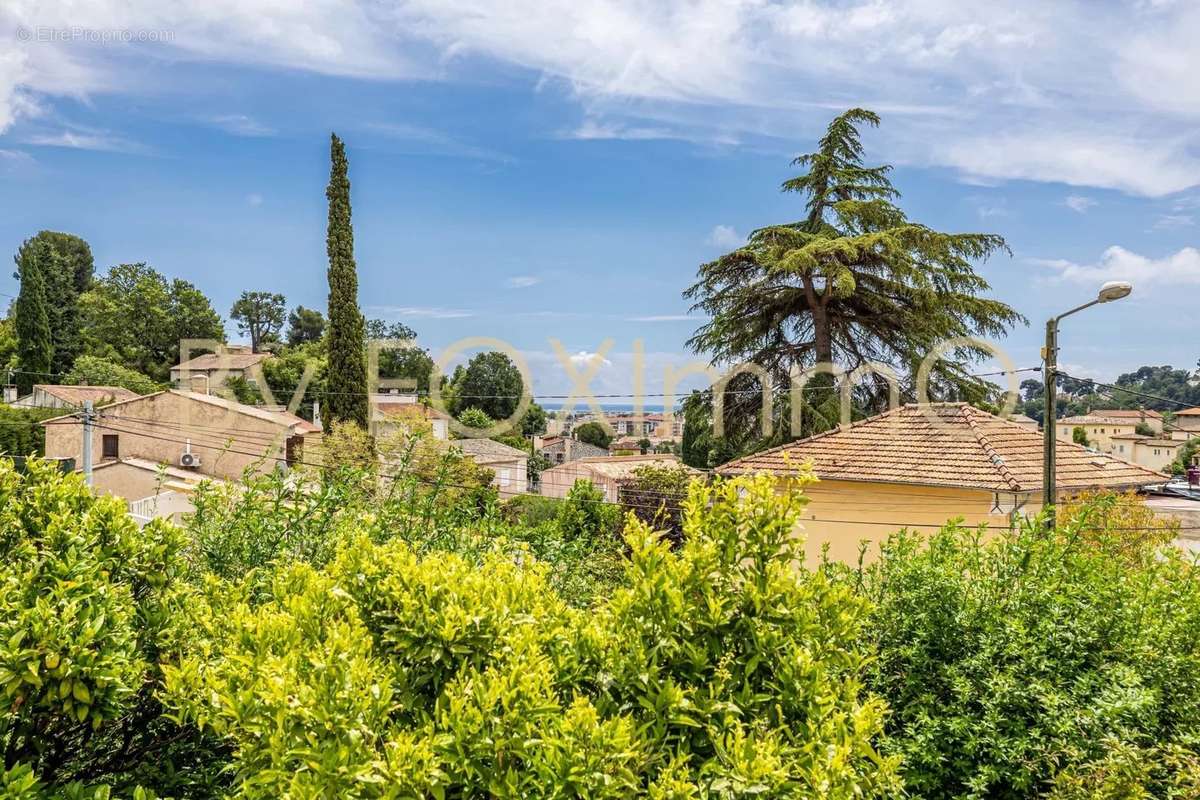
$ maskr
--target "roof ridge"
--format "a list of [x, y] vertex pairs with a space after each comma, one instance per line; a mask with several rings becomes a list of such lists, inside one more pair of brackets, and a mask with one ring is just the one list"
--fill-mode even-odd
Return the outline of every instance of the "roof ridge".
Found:
[[816, 433], [806, 437], [796, 439], [762, 450], [753, 452], [723, 464], [721, 468], [727, 467], [745, 459], [758, 457], [824, 438], [870, 423], [874, 423], [910, 408], [920, 407], [913, 404], [903, 404], [874, 415], [858, 420], [854, 420], [847, 424], [839, 424], [827, 430]]
[[[1021, 483], [1012, 473], [1004, 459], [992, 444], [986, 434], [976, 422], [974, 412], [979, 410], [964, 404], [961, 414], [991, 462], [997, 469], [1000, 475], [1013, 491], [1022, 491]], [[981, 412], [1002, 422], [1008, 422], [994, 415]], [[1020, 428], [1025, 429], [1015, 423], [1008, 423]]]

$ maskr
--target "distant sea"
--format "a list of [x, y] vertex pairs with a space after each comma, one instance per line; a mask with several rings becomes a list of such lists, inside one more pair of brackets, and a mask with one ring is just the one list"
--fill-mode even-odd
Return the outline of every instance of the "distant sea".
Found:
[[[615, 404], [601, 403], [600, 407], [607, 412], [633, 412], [634, 406], [630, 403], [619, 403]], [[546, 411], [556, 411], [562, 408], [562, 401], [554, 401], [538, 402]], [[641, 409], [646, 413], [661, 413], [665, 410], [661, 403], [657, 404], [647, 403]], [[587, 401], [573, 403], [573, 412], [588, 412], [590, 408]]]

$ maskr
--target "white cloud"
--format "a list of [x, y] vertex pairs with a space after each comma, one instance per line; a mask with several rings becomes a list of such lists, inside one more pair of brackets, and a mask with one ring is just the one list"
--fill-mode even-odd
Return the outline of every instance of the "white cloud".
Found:
[[1081, 214], [1085, 214], [1089, 209], [1098, 205], [1098, 201], [1093, 198], [1086, 196], [1073, 194], [1067, 196], [1063, 202], [1065, 206], [1074, 211]]
[[629, 317], [625, 321], [634, 322], [641, 322], [645, 323], [662, 322], [689, 321], [695, 321], [695, 318], [685, 314], [664, 314], [660, 315], [653, 315]]
[[437, 319], [449, 319], [466, 318], [475, 316], [475, 312], [469, 310], [440, 307], [418, 306], [406, 306], [402, 307], [390, 306], [371, 306], [370, 310], [380, 313], [400, 317], [417, 317]]
[[601, 356], [597, 353], [582, 350], [569, 356], [569, 361], [578, 368], [592, 365], [599, 359], [600, 368], [610, 367], [612, 363], [610, 360]]
[[971, 176], [995, 179], [1023, 179], [1061, 182], [1070, 185], [1117, 189], [1138, 195], [1159, 196], [1183, 190], [1200, 183], [1200, 159], [1190, 153], [1182, 142], [1137, 141], [1134, 137], [1084, 132], [1027, 130], [1021, 132], [970, 137], [946, 144], [943, 161]]
[[246, 196], [246, 200], [247, 204], [253, 207], [257, 207], [263, 205], [264, 199], [262, 195], [258, 193], [251, 193]]
[[235, 135], [251, 137], [264, 137], [274, 135], [275, 130], [253, 118], [243, 114], [230, 114], [214, 117], [210, 120], [213, 125]]
[[[10, 0], [0, 8], [0, 31], [25, 26], [166, 31], [170, 39], [153, 45], [90, 45], [78, 42], [9, 42], [0, 54], [0, 132], [56, 97], [168, 90], [152, 64], [182, 60], [248, 65], [387, 80], [420, 78], [477, 81], [482, 71], [561, 92], [579, 104], [584, 122], [569, 135], [579, 138], [676, 138], [792, 149], [812, 139], [833, 110], [857, 104], [875, 108], [886, 116], [884, 130], [867, 138], [869, 150], [909, 164], [951, 167], [972, 181], [1036, 180], [1159, 196], [1200, 184], [1197, 123], [1200, 119], [1200, 63], [1200, 3], [1147, 0], [1114, 5], [1111, 13], [1097, 14], [1089, 3], [975, 0], [797, 0], [767, 4], [756, 0], [418, 0], [320, 0], [284, 5], [274, 0], [222, 0], [207, 4], [129, 0], [56, 3]], [[420, 151], [494, 159], [485, 148], [406, 132], [397, 138], [422, 144]]]
[[518, 289], [531, 287], [541, 283], [542, 279], [540, 277], [523, 275], [509, 277], [504, 284], [509, 288]]
[[1152, 230], [1173, 230], [1192, 226], [1196, 223], [1193, 216], [1189, 214], [1175, 213], [1161, 215], [1152, 226]]
[[1106, 249], [1096, 264], [1082, 264], [1060, 259], [1039, 259], [1035, 262], [1052, 270], [1056, 277], [1064, 281], [1089, 284], [1097, 286], [1107, 281], [1120, 280], [1128, 281], [1134, 285], [1135, 291], [1159, 286], [1200, 285], [1200, 251], [1193, 247], [1186, 247], [1173, 254], [1157, 259], [1151, 258], [1114, 245]]
[[706, 239], [706, 243], [715, 247], [726, 249], [732, 249], [740, 247], [745, 243], [744, 238], [740, 236], [732, 226], [722, 224], [718, 224], [711, 229]]
[[24, 142], [31, 145], [110, 152], [137, 153], [147, 152], [145, 147], [137, 143], [106, 132], [91, 131], [62, 130], [54, 133], [36, 133], [25, 137]]

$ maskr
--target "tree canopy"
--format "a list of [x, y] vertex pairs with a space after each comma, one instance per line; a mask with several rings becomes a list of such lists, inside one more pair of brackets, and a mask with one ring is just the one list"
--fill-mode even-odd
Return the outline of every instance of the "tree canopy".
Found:
[[28, 393], [34, 383], [52, 383], [52, 361], [54, 349], [45, 276], [59, 271], [62, 259], [45, 240], [34, 243], [18, 262], [18, 274], [21, 284], [20, 292], [14, 304], [15, 327], [17, 338], [17, 358], [19, 371], [16, 380], [21, 395]]
[[[91, 286], [94, 270], [94, 260], [88, 243], [79, 237], [68, 233], [44, 230], [23, 242], [14, 258], [17, 266], [17, 278], [25, 269], [28, 261], [40, 258], [49, 325], [53, 344], [50, 372], [62, 373], [70, 369], [83, 347], [79, 306], [79, 296]], [[43, 244], [50, 249], [51, 256], [38, 255]]]
[[160, 383], [167, 382], [171, 365], [178, 363], [180, 342], [185, 339], [207, 339], [224, 342], [225, 334], [221, 318], [205, 295], [191, 283], [180, 279], [168, 279], [145, 263], [113, 265], [80, 299], [87, 353], [116, 362], [143, 374]]
[[[871, 362], [887, 365], [909, 382], [917, 364], [939, 344], [960, 337], [1000, 336], [1023, 317], [1007, 305], [983, 296], [990, 286], [972, 265], [1007, 247], [999, 235], [984, 233], [944, 233], [908, 219], [896, 202], [901, 196], [890, 180], [890, 166], [866, 166], [858, 128], [879, 124], [875, 113], [856, 107], [833, 119], [814, 151], [792, 161], [806, 171], [784, 183], [782, 189], [805, 197], [805, 216], [798, 221], [766, 226], [753, 232], [744, 246], [700, 267], [697, 281], [684, 293], [709, 320], [688, 341], [694, 351], [709, 354], [715, 365], [758, 364], [782, 385], [792, 372], [828, 363], [850, 371]], [[989, 353], [978, 344], [959, 342], [933, 367], [931, 396], [955, 394], [979, 384], [968, 372], [968, 364]], [[887, 396], [887, 383], [880, 377], [866, 382], [859, 394], [876, 403]]]
[[279, 341], [280, 332], [285, 321], [286, 300], [283, 294], [260, 291], [244, 291], [231, 307], [230, 319], [237, 323], [239, 333], [250, 335], [252, 351], [258, 353], [265, 344]]
[[588, 421], [574, 428], [573, 437], [579, 441], [602, 448], [607, 448], [612, 440], [612, 436], [603, 424], [595, 421]]
[[506, 354], [490, 350], [473, 356], [454, 382], [452, 411], [457, 415], [463, 408], [474, 407], [480, 409], [492, 419], [497, 421], [506, 419], [514, 413], [518, 406], [524, 385], [520, 371]]
[[319, 341], [324, 333], [326, 323], [324, 315], [317, 309], [308, 309], [301, 305], [289, 314], [287, 340], [288, 344], [294, 346]]

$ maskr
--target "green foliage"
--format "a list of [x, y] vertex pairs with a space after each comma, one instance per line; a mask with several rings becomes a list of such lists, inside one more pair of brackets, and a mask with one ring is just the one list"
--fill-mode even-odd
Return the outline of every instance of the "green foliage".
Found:
[[18, 275], [23, 274], [36, 261], [40, 263], [53, 350], [49, 372], [63, 373], [69, 370], [82, 348], [81, 323], [78, 304], [80, 294], [89, 288], [93, 279], [94, 263], [90, 248], [86, 241], [71, 234], [44, 230], [22, 243], [15, 257]]
[[21, 283], [19, 294], [13, 306], [17, 339], [17, 363], [19, 371], [15, 379], [21, 394], [28, 394], [36, 382], [50, 382], [54, 347], [50, 322], [46, 276], [61, 271], [61, 259], [45, 241], [32, 242], [18, 262], [18, 277]]
[[1090, 445], [1086, 430], [1083, 426], [1075, 426], [1072, 430], [1072, 441], [1076, 444], [1086, 447]]
[[326, 324], [324, 316], [318, 309], [308, 309], [301, 305], [291, 312], [288, 317], [288, 324], [287, 343], [292, 346], [319, 342], [323, 336]]
[[237, 323], [239, 333], [250, 335], [252, 352], [261, 352], [264, 345], [277, 342], [284, 323], [286, 310], [286, 300], [283, 294], [259, 291], [244, 291], [234, 303], [230, 312], [230, 319]]
[[[435, 368], [434, 362], [428, 351], [415, 345], [404, 347], [380, 347], [378, 353], [378, 378], [393, 380], [401, 379], [409, 384], [403, 388], [423, 393], [428, 392]], [[377, 319], [367, 320], [367, 336], [369, 340], [416, 341], [417, 333], [405, 324], [397, 322], [390, 323]]]
[[114, 265], [106, 275], [96, 280], [92, 288], [81, 296], [80, 303], [86, 354], [112, 361], [142, 374], [159, 383], [165, 383], [169, 378], [170, 367], [180, 362], [180, 342], [185, 339], [206, 339], [223, 342], [225, 338], [223, 323], [206, 296], [191, 283], [178, 279], [170, 280], [144, 263]]
[[456, 415], [466, 408], [477, 407], [494, 420], [505, 420], [512, 416], [519, 404], [524, 385], [520, 371], [506, 354], [495, 351], [480, 353], [472, 357], [463, 371], [455, 377], [453, 391], [454, 405], [450, 408]]
[[327, 567], [280, 566], [267, 581], [231, 585], [215, 581], [188, 608], [190, 636], [178, 661], [166, 668], [166, 696], [179, 715], [230, 743], [236, 795], [249, 798], [304, 797], [804, 797], [851, 798], [892, 796], [898, 789], [896, 760], [876, 755], [883, 705], [860, 690], [868, 655], [854, 641], [866, 605], [848, 590], [793, 567], [796, 543], [792, 533], [804, 499], [777, 493], [767, 477], [694, 489], [687, 510], [688, 541], [677, 555], [637, 521], [626, 532], [631, 554], [621, 586], [582, 611], [560, 597], [544, 563], [497, 546], [472, 559], [457, 552], [417, 552], [406, 543], [351, 536]]
[[468, 407], [461, 411], [458, 416], [458, 421], [466, 427], [485, 430], [494, 425], [494, 421], [482, 409], [475, 407]]
[[17, 354], [18, 342], [13, 319], [6, 317], [0, 319], [0, 370], [17, 367]]
[[63, 379], [63, 383], [73, 385], [118, 386], [143, 395], [151, 394], [160, 390], [164, 387], [140, 373], [108, 360], [85, 354], [76, 360], [70, 372]]
[[582, 442], [606, 449], [612, 441], [612, 436], [604, 425], [596, 421], [588, 421], [574, 428], [573, 433], [574, 438]]
[[647, 464], [634, 470], [633, 478], [619, 486], [619, 502], [653, 530], [664, 533], [672, 542], [678, 543], [682, 541], [683, 529], [682, 507], [690, 484], [695, 477], [685, 466], [669, 464]]
[[[171, 784], [171, 769], [194, 769], [194, 785], [204, 784], [209, 766], [196, 764], [194, 747], [201, 739], [192, 728], [179, 728], [163, 719], [154, 694], [160, 684], [159, 650], [179, 635], [178, 579], [182, 572], [180, 531], [157, 521], [139, 530], [119, 499], [94, 498], [77, 475], [64, 476], [49, 462], [29, 461], [26, 474], [18, 474], [7, 461], [0, 460], [0, 686], [5, 710], [0, 716], [0, 740], [5, 746], [3, 783], [30, 796], [38, 796], [31, 776], [48, 785], [65, 785], [73, 781], [101, 781], [121, 787], [149, 779], [161, 785]], [[78, 785], [67, 796], [85, 796]], [[153, 751], [152, 764], [139, 756]]]
[[1081, 504], [1062, 519], [1057, 534], [1049, 535], [1035, 522], [1010, 535], [990, 535], [951, 526], [928, 538], [902, 533], [885, 543], [880, 561], [855, 578], [874, 605], [865, 634], [877, 651], [868, 685], [892, 706], [885, 751], [903, 757], [906, 785], [914, 796], [934, 798], [1117, 797], [1180, 797], [1196, 795], [1172, 791], [1182, 786], [1196, 787], [1200, 715], [1200, 576], [1196, 566], [1156, 536], [1132, 539], [1128, 514], [1148, 515], [1146, 509], [1122, 510], [1122, 504], [1100, 498]]
[[526, 436], [540, 435], [544, 434], [547, 428], [547, 416], [545, 411], [540, 405], [532, 401], [525, 415], [522, 419], [521, 429], [520, 433]]
[[250, 405], [258, 405], [263, 403], [263, 396], [259, 389], [242, 375], [234, 375], [227, 378], [224, 383], [223, 388], [228, 393], [239, 403]]
[[314, 402], [325, 403], [327, 384], [327, 352], [320, 342], [286, 347], [274, 356], [261, 362], [262, 376], [276, 403], [287, 406], [292, 403], [308, 367], [312, 365], [312, 372], [304, 392], [296, 408], [296, 413], [305, 419], [312, 420]]
[[573, 539], [597, 540], [614, 535], [621, 521], [620, 509], [612, 503], [607, 502], [603, 491], [586, 479], [577, 479], [559, 505], [557, 522], [565, 538]]
[[1200, 454], [1200, 437], [1194, 437], [1185, 442], [1179, 450], [1176, 460], [1172, 463], [1168, 469], [1173, 475], [1181, 475], [1185, 474], [1188, 467], [1195, 461], [1198, 454]]
[[37, 423], [43, 420], [59, 416], [63, 413], [61, 409], [19, 408], [4, 405], [0, 405], [0, 455], [17, 456], [39, 456], [44, 455], [45, 428]]

